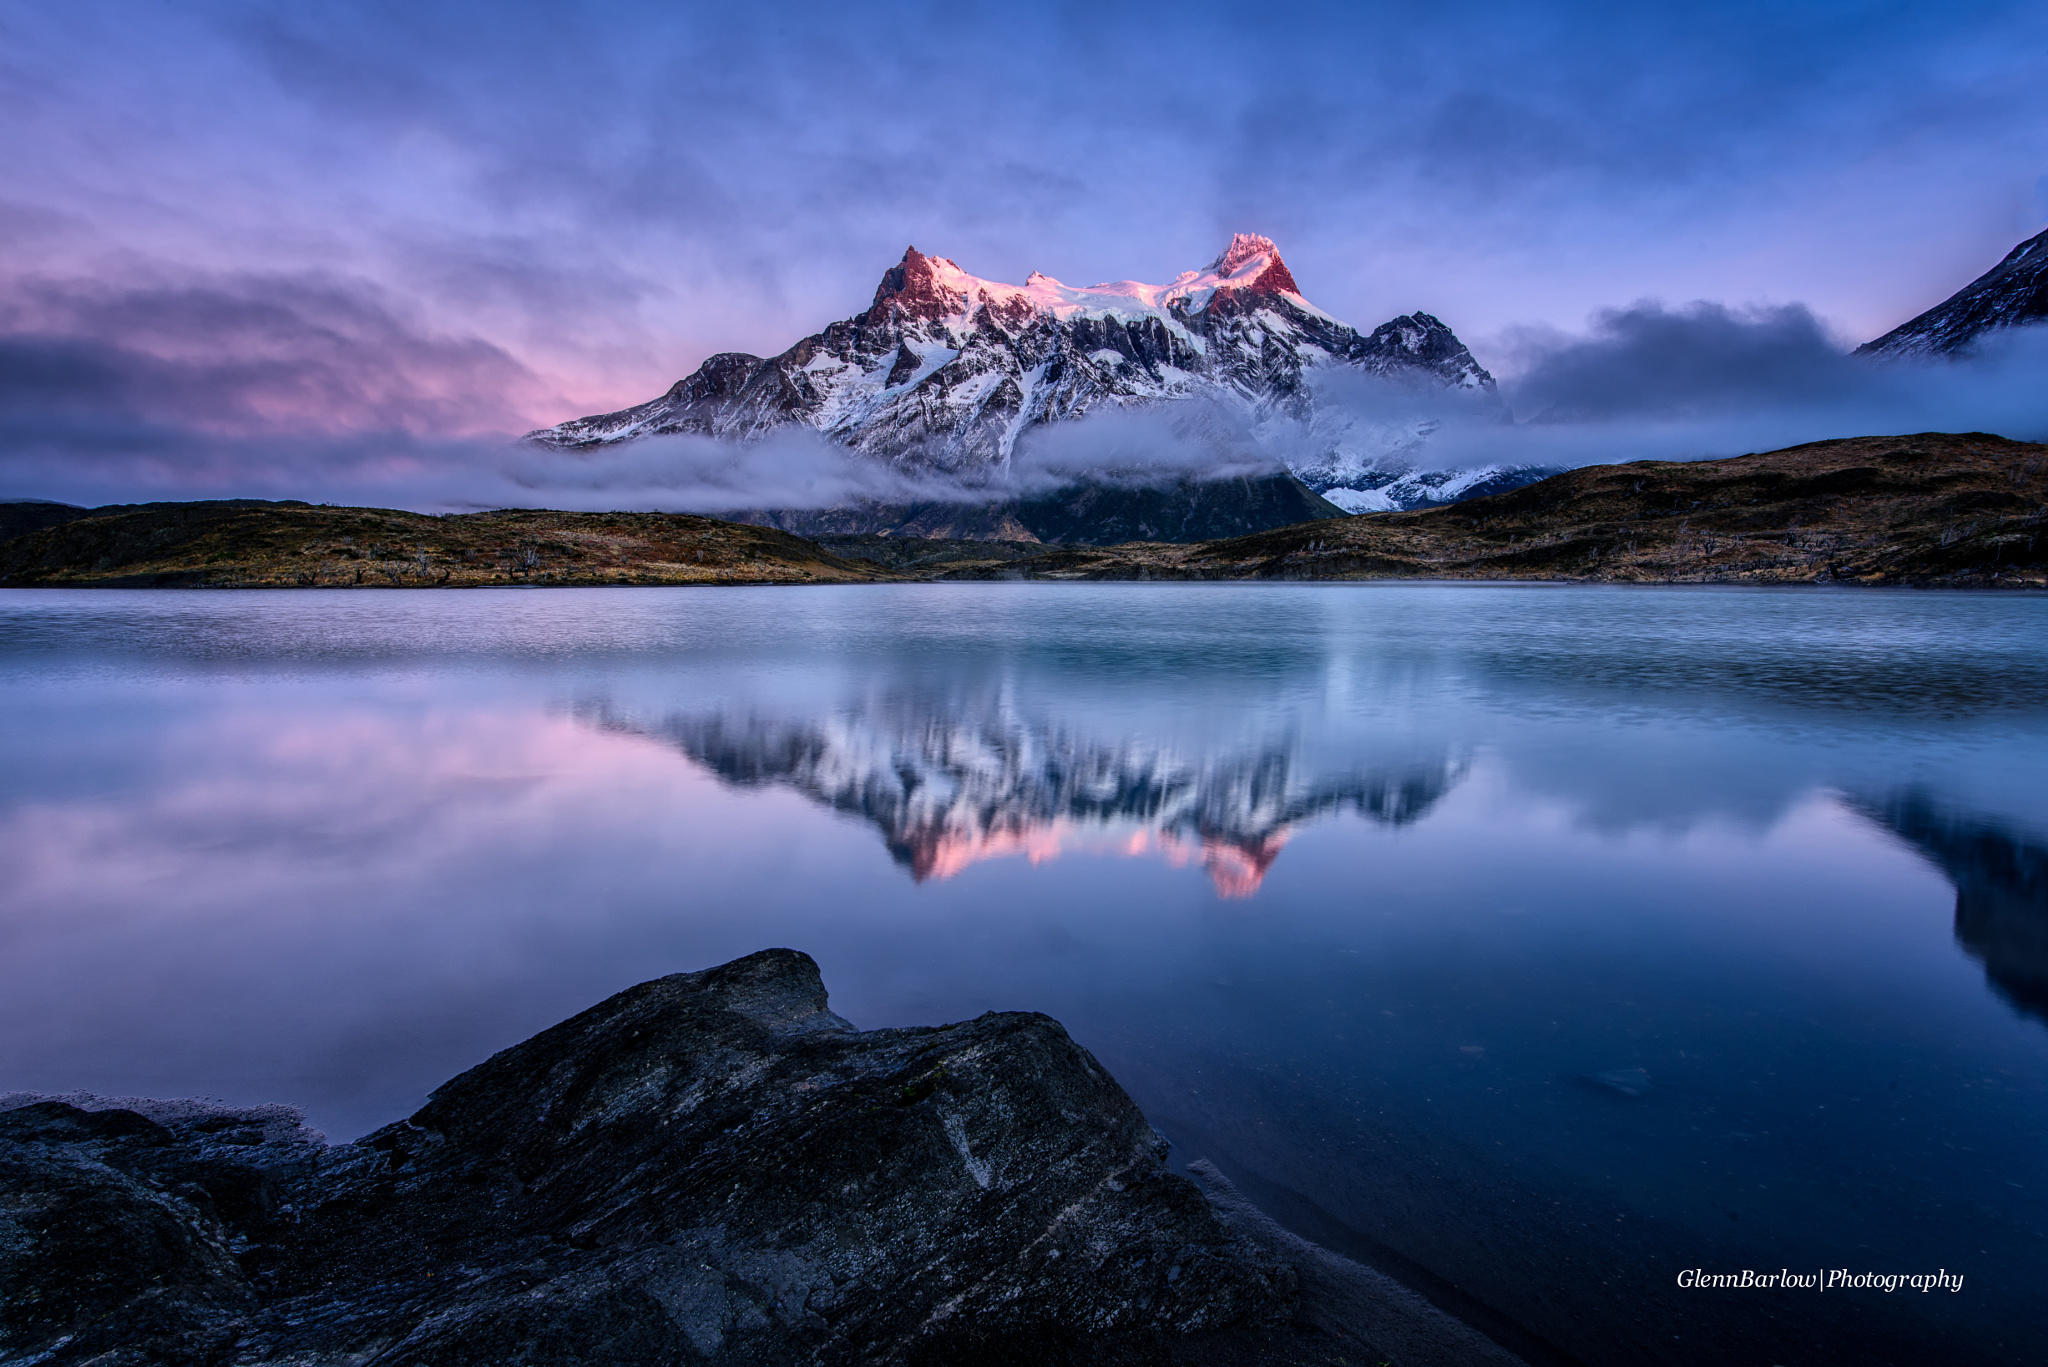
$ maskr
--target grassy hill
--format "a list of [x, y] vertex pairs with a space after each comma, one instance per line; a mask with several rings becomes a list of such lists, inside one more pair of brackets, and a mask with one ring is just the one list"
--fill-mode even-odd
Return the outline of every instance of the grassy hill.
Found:
[[0, 542], [0, 583], [17, 586], [326, 587], [864, 582], [891, 577], [878, 565], [838, 557], [790, 533], [682, 514], [582, 513], [512, 510], [438, 517], [392, 510], [239, 501], [134, 505], [102, 508]]

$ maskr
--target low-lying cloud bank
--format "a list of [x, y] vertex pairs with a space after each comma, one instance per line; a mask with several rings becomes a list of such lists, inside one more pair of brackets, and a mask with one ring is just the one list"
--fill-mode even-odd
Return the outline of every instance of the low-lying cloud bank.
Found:
[[1527, 462], [1570, 466], [1623, 460], [1714, 458], [1842, 436], [1929, 431], [1989, 431], [2024, 441], [2048, 439], [2048, 326], [1989, 334], [1971, 354], [1949, 359], [1855, 356], [1803, 306], [1740, 310], [1703, 302], [1677, 309], [1642, 303], [1600, 313], [1585, 334], [1524, 333], [1511, 339], [1517, 364], [1503, 392], [1518, 421], [1508, 431], [1461, 424], [1431, 441], [1431, 463], [1462, 464], [1499, 453]]
[[2048, 439], [2048, 327], [2009, 331], [1959, 359], [1892, 360], [1855, 356], [1806, 309], [1639, 304], [1598, 314], [1582, 334], [1525, 331], [1509, 336], [1501, 402], [1339, 374], [1321, 385], [1315, 421], [1257, 420], [1202, 401], [1107, 413], [1029, 432], [1002, 475], [977, 481], [861, 456], [802, 429], [743, 444], [678, 436], [577, 453], [520, 445], [507, 429], [526, 425], [540, 382], [511, 355], [479, 339], [435, 336], [374, 295], [336, 279], [243, 277], [118, 288], [39, 282], [0, 298], [0, 497], [99, 503], [218, 497], [294, 498], [444, 511], [504, 506], [705, 511], [839, 506], [858, 501], [990, 501], [1106, 476], [1129, 484], [1249, 475], [1327, 463], [1333, 441], [1398, 451], [1416, 466], [1545, 465], [1720, 457], [1832, 437], [1927, 430], [1983, 430], [2023, 439]]

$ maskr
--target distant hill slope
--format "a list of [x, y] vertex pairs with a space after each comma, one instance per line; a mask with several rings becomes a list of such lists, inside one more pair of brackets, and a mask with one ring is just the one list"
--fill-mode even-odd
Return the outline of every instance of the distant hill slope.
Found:
[[857, 582], [999, 578], [1324, 580], [1414, 578], [1766, 584], [1843, 583], [2048, 588], [2048, 447], [1977, 433], [1832, 440], [1729, 460], [1590, 466], [1504, 493], [1436, 509], [1329, 518], [1221, 541], [1052, 548], [951, 538], [836, 536], [843, 554], [784, 531], [681, 514], [502, 511], [441, 517], [384, 510], [250, 502], [161, 504], [101, 509], [0, 542], [0, 585], [330, 587]]
[[1589, 466], [1505, 493], [1431, 510], [1368, 515], [1194, 545], [1131, 545], [1099, 549], [1069, 548], [997, 568], [961, 567], [948, 577], [987, 575], [1065, 579], [1542, 579], [1628, 582], [1917, 584], [1933, 586], [2048, 587], [2048, 447], [1979, 433], [1834, 440], [1726, 460]]
[[91, 515], [91, 510], [73, 505], [46, 501], [23, 501], [0, 502], [0, 542], [45, 527], [54, 526]]
[[1998, 329], [2048, 322], [2048, 230], [2014, 247], [1997, 265], [1946, 300], [1858, 349], [1859, 354], [1899, 355], [1952, 353], [1965, 349], [1985, 333]]
[[1101, 482], [1071, 485], [1034, 497], [1002, 499], [979, 505], [954, 503], [868, 504], [811, 511], [786, 510], [731, 514], [735, 519], [773, 526], [809, 537], [864, 534], [1093, 545], [1108, 545], [1135, 540], [1194, 542], [1263, 531], [1316, 519], [1349, 515], [1287, 473], [1226, 479], [1184, 480], [1157, 486], [1127, 486]]
[[682, 514], [638, 513], [575, 513], [511, 510], [439, 517], [401, 511], [239, 501], [110, 506], [0, 542], [0, 584], [17, 586], [321, 587], [858, 582], [889, 577], [874, 564], [843, 559], [786, 532]]

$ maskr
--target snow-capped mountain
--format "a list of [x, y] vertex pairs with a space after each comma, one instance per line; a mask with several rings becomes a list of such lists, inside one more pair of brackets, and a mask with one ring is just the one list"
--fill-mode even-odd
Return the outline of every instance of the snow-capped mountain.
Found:
[[1861, 354], [1898, 355], [1953, 353], [1965, 349], [1980, 336], [1993, 330], [2048, 321], [2048, 230], [2019, 244], [1989, 271], [1940, 304], [1858, 349]]
[[1497, 409], [1493, 379], [1442, 321], [1419, 311], [1362, 333], [1309, 303], [1270, 239], [1239, 233], [1215, 262], [1162, 284], [1121, 281], [1076, 288], [1035, 272], [1021, 286], [986, 280], [912, 248], [884, 275], [869, 308], [769, 358], [721, 352], [651, 403], [537, 430], [529, 439], [558, 448], [585, 448], [659, 434], [682, 433], [744, 439], [798, 423], [898, 467], [984, 478], [1007, 470], [1022, 436], [1036, 428], [1108, 409], [1203, 398], [1258, 424], [1290, 421], [1311, 435], [1285, 456], [1303, 482], [1361, 509], [1443, 501], [1466, 489], [1528, 482], [1508, 470], [1415, 472], [1413, 457], [1434, 423], [1426, 418], [1363, 422], [1349, 414], [1324, 422], [1316, 392], [1327, 377], [1380, 376], [1435, 395], [1448, 391]]

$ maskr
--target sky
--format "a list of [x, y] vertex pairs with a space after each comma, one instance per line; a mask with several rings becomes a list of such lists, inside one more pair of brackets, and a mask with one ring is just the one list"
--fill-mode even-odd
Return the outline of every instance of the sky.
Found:
[[773, 351], [863, 306], [909, 243], [989, 278], [1165, 279], [1211, 260], [1236, 230], [1273, 236], [1310, 300], [1362, 328], [1419, 308], [1443, 318], [1503, 380], [1554, 372], [1559, 350], [1595, 355], [1631, 317], [1741, 318], [1773, 330], [1789, 316], [1834, 347], [1864, 341], [1940, 300], [2048, 223], [2048, 7], [2031, 3], [1413, 4], [823, 4], [238, 3], [0, 0], [0, 474], [0, 495], [90, 486], [237, 492], [263, 443], [289, 468], [447, 468], [475, 443], [653, 397], [715, 350]]

